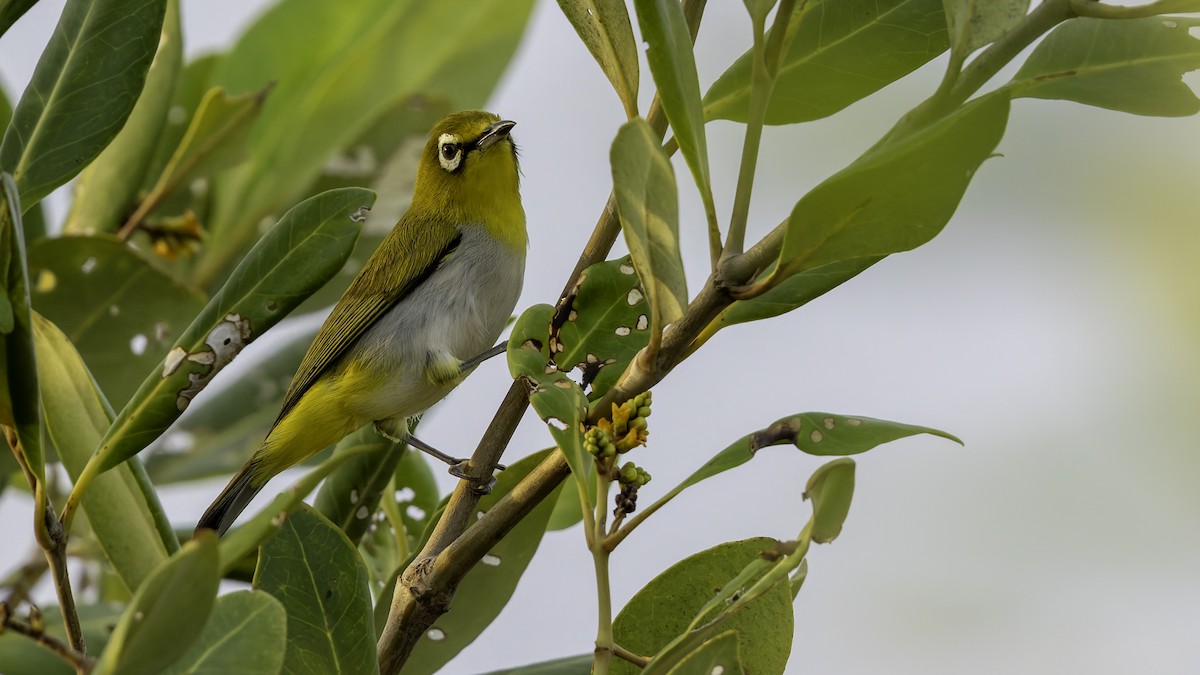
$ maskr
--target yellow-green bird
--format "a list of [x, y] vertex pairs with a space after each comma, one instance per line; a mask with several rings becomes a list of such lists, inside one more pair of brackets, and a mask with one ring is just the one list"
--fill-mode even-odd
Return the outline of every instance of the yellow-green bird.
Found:
[[434, 126], [420, 160], [411, 206], [354, 279], [316, 335], [288, 389], [280, 413], [262, 445], [202, 516], [197, 527], [224, 533], [269, 479], [372, 421], [380, 432], [396, 441], [408, 437], [408, 420], [447, 395], [463, 376], [463, 364], [494, 345], [513, 310], [522, 288], [527, 240], [524, 211], [520, 200], [517, 152], [509, 134], [515, 124], [486, 111], [464, 111], [449, 115]]

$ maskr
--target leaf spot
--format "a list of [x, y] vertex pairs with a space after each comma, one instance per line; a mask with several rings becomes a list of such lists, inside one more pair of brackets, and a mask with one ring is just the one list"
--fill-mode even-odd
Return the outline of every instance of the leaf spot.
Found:
[[554, 373], [558, 371], [557, 364], [552, 361], [548, 362], [544, 369], [544, 374], [549, 375]]
[[351, 489], [349, 496], [351, 505], [356, 504], [359, 500], [359, 494], [357, 489]]
[[136, 356], [140, 356], [144, 354], [148, 345], [149, 340], [145, 334], [135, 334], [130, 341], [130, 351]]
[[595, 354], [589, 353], [586, 356], [586, 362], [590, 364], [598, 363], [599, 359], [597, 358]]
[[370, 514], [370, 509], [364, 505], [359, 508], [356, 513], [356, 518], [360, 520], [366, 519]]
[[555, 417], [549, 417], [544, 421], [550, 426], [560, 431], [567, 431], [570, 427], [569, 425], [560, 419]]
[[631, 327], [625, 326], [619, 326], [615, 329], [615, 333], [617, 336], [624, 337], [630, 335], [632, 331]]
[[724, 666], [720, 665], [716, 665], [710, 670], [710, 675], [723, 675], [725, 671]]
[[537, 341], [533, 339], [529, 339], [525, 341], [519, 346], [523, 349], [527, 349], [537, 351], [541, 350], [541, 344]]
[[481, 562], [485, 565], [496, 567], [501, 564], [501, 559], [497, 556], [490, 554], [486, 554], [481, 558]]
[[411, 502], [416, 496], [415, 491], [410, 487], [405, 487], [396, 491], [395, 496], [396, 502], [403, 503]]
[[855, 418], [849, 418], [845, 420], [847, 425], [855, 427], [862, 425], [862, 420]]
[[442, 629], [434, 627], [429, 629], [426, 634], [429, 639], [435, 641], [440, 641], [446, 639], [446, 633]]
[[644, 296], [642, 292], [639, 288], [635, 287], [628, 292], [626, 300], [628, 304], [632, 306], [637, 304], [643, 300]]
[[164, 360], [164, 367], [162, 377], [165, 378], [172, 375], [187, 355], [186, 351], [181, 347], [175, 347], [169, 351]]
[[565, 379], [556, 380], [553, 384], [557, 387], [564, 389], [569, 389], [573, 388], [574, 384], [570, 379], [563, 378]]
[[636, 328], [639, 330], [646, 330], [649, 325], [649, 320], [647, 315], [643, 314], [638, 317], [636, 324]]
[[831, 417], [827, 417], [823, 419], [823, 424], [827, 430], [833, 430], [835, 427], [835, 420]]
[[405, 510], [405, 514], [411, 519], [419, 521], [424, 519], [427, 515], [425, 510], [416, 505], [409, 505]]
[[813, 443], [820, 443], [823, 439], [823, 433], [819, 430], [815, 429], [810, 433], [810, 438]]
[[361, 206], [348, 216], [352, 222], [359, 223], [365, 222], [365, 221], [370, 210], [367, 206]]
[[632, 275], [636, 272], [633, 266], [627, 263], [626, 263], [619, 266], [619, 271], [624, 274], [628, 275]]
[[120, 307], [115, 304], [109, 307], [109, 312], [110, 316], [117, 317], [120, 313]]
[[1169, 20], [1164, 20], [1162, 23], [1163, 26], [1170, 29], [1177, 28], [1179, 24], [1175, 21]]
[[81, 270], [85, 275], [89, 274], [94, 271], [98, 263], [96, 256], [91, 256], [85, 260], [81, 266]]
[[187, 355], [187, 359], [196, 363], [213, 366], [206, 372], [188, 372], [189, 385], [179, 391], [176, 401], [177, 408], [181, 411], [185, 411], [191, 401], [252, 339], [250, 320], [237, 313], [229, 313], [214, 327], [205, 340], [205, 349]]
[[569, 312], [568, 317], [568, 321], [574, 321], [577, 319], [578, 315], [577, 311], [573, 309]]

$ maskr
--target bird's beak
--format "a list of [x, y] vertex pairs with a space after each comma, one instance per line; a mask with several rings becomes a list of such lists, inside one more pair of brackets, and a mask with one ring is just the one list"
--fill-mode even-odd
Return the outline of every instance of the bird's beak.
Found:
[[516, 124], [516, 122], [505, 120], [493, 124], [487, 127], [476, 143], [476, 147], [480, 150], [485, 150], [493, 145], [497, 142], [508, 137], [511, 130]]

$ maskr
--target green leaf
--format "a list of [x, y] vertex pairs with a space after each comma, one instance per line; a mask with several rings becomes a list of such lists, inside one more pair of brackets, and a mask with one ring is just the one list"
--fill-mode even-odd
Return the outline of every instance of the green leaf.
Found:
[[370, 524], [379, 504], [381, 491], [387, 487], [402, 456], [411, 453], [406, 444], [393, 442], [376, 431], [373, 424], [369, 424], [339, 441], [334, 451], [334, 456], [361, 448], [368, 450], [342, 465], [322, 484], [314, 502], [315, 509], [343, 531], [351, 542], [357, 545]]
[[688, 655], [677, 665], [668, 671], [669, 675], [712, 675], [717, 672], [726, 675], [737, 675], [745, 672], [741, 664], [741, 657], [739, 651], [739, 638], [737, 632], [730, 630], [722, 633], [703, 643], [700, 648]]
[[579, 497], [577, 484], [573, 483], [566, 484], [555, 502], [555, 506], [547, 525], [547, 531], [555, 531], [568, 529], [582, 521], [581, 503]]
[[71, 178], [96, 157], [121, 130], [134, 107], [146, 79], [148, 69], [157, 49], [167, 0], [68, 0], [57, 26], [14, 113], [13, 119], [0, 144], [0, 168], [12, 173], [20, 191], [22, 205], [26, 210]]
[[[437, 619], [419, 640], [404, 668], [406, 674], [421, 675], [434, 673], [474, 640], [500, 613], [509, 600], [541, 541], [557, 495], [557, 490], [514, 526], [462, 580], [455, 594], [454, 603], [448, 612]], [[479, 501], [478, 511], [485, 513], [548, 455], [549, 449], [524, 458], [498, 474], [495, 489]]]
[[1076, 18], [1063, 23], [1040, 42], [1006, 88], [1015, 97], [1071, 100], [1088, 105], [1141, 115], [1166, 116], [1187, 116], [1200, 112], [1200, 100], [1182, 78], [1183, 74], [1200, 68], [1200, 41], [1189, 32], [1200, 23], [1200, 19], [1181, 17], [1153, 17], [1129, 20]]
[[508, 342], [507, 355], [510, 373], [514, 379], [524, 379], [531, 392], [529, 400], [534, 410], [545, 423], [551, 435], [563, 453], [581, 489], [586, 490], [593, 470], [594, 459], [583, 449], [583, 428], [587, 413], [587, 399], [580, 386], [551, 363], [546, 347], [548, 326], [554, 310], [550, 305], [534, 305], [525, 311], [513, 326]]
[[581, 655], [561, 658], [514, 668], [492, 671], [483, 675], [589, 675], [593, 661], [593, 654], [583, 654]]
[[[182, 69], [183, 49], [178, 0], [168, 0], [157, 52], [146, 76], [145, 85], [125, 125], [108, 146], [79, 176], [71, 209], [63, 228], [65, 232], [80, 233], [115, 232], [134, 208], [167, 118], [175, 83]], [[112, 397], [117, 401], [124, 401], [124, 397]]]
[[183, 675], [233, 673], [240, 675], [278, 675], [283, 664], [286, 641], [287, 616], [282, 605], [270, 595], [259, 591], [240, 591], [217, 598], [210, 617], [199, 638], [185, 654], [172, 666], [163, 671], [163, 675]]
[[[34, 330], [38, 351], [37, 367], [48, 435], [70, 477], [76, 481], [113, 416], [111, 410], [80, 357], [65, 335], [41, 315], [34, 315]], [[137, 589], [169, 554], [161, 531], [164, 524], [153, 515], [162, 511], [152, 491], [140, 486], [132, 463], [93, 480], [81, 502], [94, 534], [114, 570], [129, 590]]]
[[394, 484], [398, 492], [395, 496], [396, 504], [400, 512], [408, 539], [407, 548], [411, 551], [415, 549], [418, 539], [427, 528], [441, 498], [435, 478], [422, 452], [405, 452], [395, 469]]
[[631, 121], [621, 127], [612, 145], [611, 160], [615, 195], [623, 233], [635, 267], [648, 295], [651, 309], [651, 344], [655, 344], [665, 325], [681, 317], [688, 301], [686, 282], [679, 244], [678, 199], [674, 176], [669, 160], [660, 147], [655, 134], [647, 122], [639, 118]]
[[848, 514], [853, 493], [855, 474], [855, 462], [849, 458], [839, 458], [823, 465], [814, 472], [807, 483], [804, 495], [805, 499], [813, 502], [811, 538], [815, 543], [829, 543], [839, 535]]
[[623, 103], [627, 117], [633, 118], [638, 116], [637, 98], [639, 83], [639, 68], [637, 51], [631, 24], [624, 0], [558, 0], [559, 6], [605, 74]]
[[182, 656], [201, 634], [212, 610], [219, 584], [217, 536], [211, 533], [204, 533], [183, 545], [178, 553], [159, 566], [137, 591], [122, 616], [96, 667], [95, 674], [157, 675]]
[[992, 153], [1003, 134], [1010, 106], [1005, 96], [989, 95], [972, 103], [940, 121], [913, 134], [876, 147], [805, 195], [798, 203], [789, 217], [777, 268], [772, 278], [779, 281], [793, 274], [852, 259], [885, 255], [915, 248], [935, 237], [950, 219], [976, 170]]
[[[722, 544], [691, 556], [677, 563], [652, 580], [632, 598], [614, 621], [613, 630], [616, 642], [632, 652], [645, 655], [655, 654], [686, 629], [694, 616], [708, 601], [715, 591], [740, 574], [745, 567], [757, 560], [763, 552], [776, 547], [776, 542], [767, 537]], [[790, 651], [793, 628], [791, 597], [786, 584], [780, 584], [721, 624], [724, 630], [736, 631], [744, 670], [753, 673], [783, 673]], [[614, 660], [610, 672], [614, 675], [633, 675], [638, 672], [632, 664]]]
[[136, 250], [109, 235], [47, 238], [35, 242], [30, 249], [29, 260], [32, 278], [37, 281], [32, 293], [35, 308], [63, 330], [78, 349], [110, 402], [117, 406], [123, 405], [141, 384], [145, 374], [161, 362], [174, 342], [204, 305], [204, 297], [165, 274]]
[[[256, 235], [259, 221], [296, 197], [298, 190], [310, 184], [331, 156], [343, 148], [400, 101], [418, 93], [450, 97], [456, 109], [482, 106], [516, 47], [532, 8], [533, 0], [445, 0], [437, 2], [395, 2], [391, 0], [370, 0], [352, 5], [327, 3], [322, 0], [294, 0], [277, 5], [249, 29], [225, 60], [213, 83], [236, 93], [257, 89], [272, 80], [279, 82], [252, 134], [251, 161], [224, 176], [219, 183], [209, 246], [196, 271], [198, 284], [211, 285]], [[322, 40], [312, 40], [312, 26], [322, 27]]]
[[[782, 58], [765, 119], [766, 124], [787, 124], [815, 120], [831, 115], [908, 74], [948, 49], [946, 23], [941, 0], [817, 0], [793, 18], [788, 28], [793, 37]], [[708, 119], [726, 119], [741, 122], [747, 122], [751, 84], [752, 51], [747, 51], [711, 86], [704, 99], [704, 112]]]
[[564, 372], [579, 368], [583, 387], [591, 386], [593, 395], [601, 394], [611, 386], [638, 352], [648, 344], [650, 305], [629, 255], [619, 259], [597, 263], [585, 270], [572, 290], [560, 304], [551, 322], [552, 333], [550, 343], [555, 363]]
[[[30, 8], [38, 1], [36, 0], [0, 0], [0, 35], [2, 35]], [[5, 124], [0, 124], [1, 128]]]
[[[4, 675], [76, 675], [77, 671], [59, 656], [24, 636], [10, 630], [0, 633], [0, 664], [4, 664]], [[91, 654], [101, 653], [123, 608], [111, 603], [76, 605], [85, 644]], [[64, 624], [58, 606], [43, 607], [46, 634], [66, 643]]]
[[310, 507], [302, 505], [286, 518], [280, 532], [263, 546], [253, 585], [268, 592], [282, 603], [287, 613], [287, 644], [283, 673], [378, 673], [370, 592], [366, 567], [354, 547], [343, 532]]
[[1028, 11], [1030, 0], [943, 0], [952, 50], [961, 58], [994, 41], [1019, 24]]
[[42, 446], [42, 415], [39, 405], [39, 386], [28, 269], [19, 195], [12, 177], [6, 173], [0, 173], [0, 195], [3, 199], [0, 218], [0, 292], [12, 318], [9, 330], [0, 331], [0, 370], [4, 375], [0, 385], [0, 424], [14, 428], [21, 445], [19, 458], [33, 474], [40, 485], [45, 485], [45, 457]]
[[680, 3], [676, 0], [634, 0], [643, 39], [648, 43], [647, 60], [657, 86], [660, 99], [675, 138], [699, 189], [710, 227], [715, 227], [716, 221], [700, 92], [690, 32]]
[[119, 415], [97, 451], [94, 461], [101, 472], [132, 457], [169, 427], [194, 398], [247, 344], [261, 335], [337, 272], [353, 247], [364, 212], [374, 202], [374, 194], [364, 189], [347, 188], [318, 195], [293, 208], [261, 239], [169, 351], [161, 367], [154, 369]]

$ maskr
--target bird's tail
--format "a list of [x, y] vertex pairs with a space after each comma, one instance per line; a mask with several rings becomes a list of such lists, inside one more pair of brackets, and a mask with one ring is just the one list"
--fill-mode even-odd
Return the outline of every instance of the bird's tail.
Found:
[[252, 481], [252, 473], [255, 463], [252, 461], [247, 463], [209, 507], [198, 522], [196, 532], [203, 530], [214, 530], [219, 536], [224, 534], [264, 485], [254, 485]]

